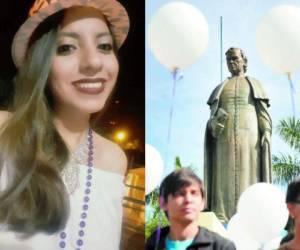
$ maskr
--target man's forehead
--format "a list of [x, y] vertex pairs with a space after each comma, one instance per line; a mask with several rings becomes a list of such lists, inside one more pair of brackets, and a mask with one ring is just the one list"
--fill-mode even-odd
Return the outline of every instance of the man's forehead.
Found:
[[200, 184], [196, 181], [190, 181], [192, 182], [185, 183], [181, 186], [180, 186], [179, 190], [186, 189], [199, 189], [200, 191]]

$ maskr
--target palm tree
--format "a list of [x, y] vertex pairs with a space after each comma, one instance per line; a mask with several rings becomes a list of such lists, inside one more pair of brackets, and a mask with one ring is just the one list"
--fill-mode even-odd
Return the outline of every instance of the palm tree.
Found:
[[300, 174], [300, 158], [299, 160], [300, 154], [300, 120], [295, 118], [295, 117], [288, 118], [280, 120], [276, 130], [279, 134], [280, 138], [284, 140], [290, 147], [295, 153], [295, 155], [291, 156], [292, 155], [280, 153], [279, 155], [273, 155], [272, 157], [274, 182], [279, 184], [284, 185], [288, 183]]

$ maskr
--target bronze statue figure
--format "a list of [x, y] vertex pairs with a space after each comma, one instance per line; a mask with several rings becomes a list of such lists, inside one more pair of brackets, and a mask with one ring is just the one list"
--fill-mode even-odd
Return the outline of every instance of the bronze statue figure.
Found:
[[211, 113], [207, 125], [205, 139], [204, 176], [208, 200], [208, 209], [212, 210], [223, 223], [226, 223], [236, 211], [237, 202], [242, 192], [250, 185], [259, 182], [271, 182], [271, 161], [270, 144], [272, 129], [272, 122], [267, 110], [270, 105], [269, 100], [264, 91], [260, 83], [257, 79], [245, 75], [247, 68], [247, 59], [243, 51], [238, 48], [230, 48], [226, 53], [227, 66], [232, 75], [215, 88], [207, 102], [210, 107]]

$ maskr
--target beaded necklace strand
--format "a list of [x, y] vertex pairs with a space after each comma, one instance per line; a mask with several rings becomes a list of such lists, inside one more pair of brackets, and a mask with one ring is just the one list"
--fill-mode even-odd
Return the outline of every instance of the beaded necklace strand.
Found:
[[[91, 128], [89, 128], [88, 131], [87, 142], [88, 140], [88, 147], [87, 168], [87, 173], [85, 187], [83, 200], [82, 211], [80, 218], [78, 236], [78, 238], [76, 242], [76, 246], [77, 246], [76, 250], [80, 250], [84, 243], [83, 239], [84, 239], [86, 225], [87, 213], [89, 206], [90, 197], [89, 196], [91, 192], [92, 179], [93, 165], [93, 148], [94, 150], [93, 141], [93, 133]], [[67, 233], [63, 230], [59, 235], [60, 235], [60, 239], [59, 244], [60, 249], [64, 249], [66, 246]]]

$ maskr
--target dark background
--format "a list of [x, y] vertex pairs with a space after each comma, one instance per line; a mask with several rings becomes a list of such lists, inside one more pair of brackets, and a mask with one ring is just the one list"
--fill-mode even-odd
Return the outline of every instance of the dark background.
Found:
[[[117, 88], [99, 123], [102, 131], [106, 136], [111, 137], [117, 129], [124, 129], [128, 131], [128, 140], [138, 140], [139, 147], [138, 151], [144, 151], [145, 135], [145, 65], [145, 49], [144, 42], [145, 32], [144, 28], [145, 12], [145, 1], [141, 0], [119, 0], [127, 10], [130, 18], [130, 30], [127, 39], [119, 51], [120, 69], [120, 73]], [[10, 81], [16, 73], [16, 69], [12, 61], [11, 54], [11, 45], [13, 37], [19, 27], [25, 20], [30, 7], [34, 1], [32, 0], [11, 0], [5, 2], [0, 11], [0, 108], [5, 109], [13, 93], [13, 86]], [[143, 159], [138, 160], [143, 162]]]

